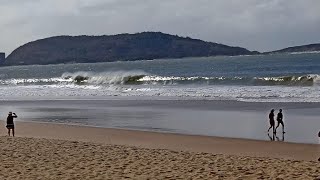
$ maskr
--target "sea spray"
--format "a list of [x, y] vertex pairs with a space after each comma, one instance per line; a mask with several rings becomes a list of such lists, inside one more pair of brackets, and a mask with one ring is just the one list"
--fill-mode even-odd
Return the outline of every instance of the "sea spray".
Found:
[[192, 76], [188, 77], [178, 76], [164, 76], [154, 75], [141, 71], [115, 71], [95, 73], [91, 72], [80, 71], [72, 73], [67, 72], [63, 73], [61, 77], [43, 78], [31, 78], [25, 79], [21, 78], [13, 79], [0, 79], [0, 85], [55, 85], [53, 84], [60, 85], [72, 84], [81, 85], [106, 85], [104, 86], [113, 85], [228, 85], [263, 86], [318, 86], [320, 83], [320, 75], [316, 74], [311, 74], [296, 76], [284, 76], [252, 77], [239, 77], [241, 76], [229, 77], [220, 76], [218, 77], [208, 77]]
[[297, 55], [280, 55], [237, 57], [218, 57], [175, 59], [168, 59], [149, 61], [121, 62], [103, 63], [73, 64], [21, 66], [0, 67], [0, 89], [1, 99], [31, 99], [35, 100], [42, 99], [94, 98], [99, 99], [110, 98], [128, 98], [126, 97], [159, 99], [166, 98], [198, 99], [215, 100], [231, 100], [265, 102], [320, 102], [319, 84], [320, 80], [320, 54], [301, 54]]
[[125, 84], [133, 84], [140, 81], [137, 81], [142, 78], [148, 74], [142, 71], [118, 71], [102, 72], [98, 73], [90, 72], [79, 71], [81, 72], [69, 73], [63, 73], [62, 78], [66, 79], [70, 79], [74, 82], [80, 84], [86, 83], [91, 84], [104, 84], [108, 85]]

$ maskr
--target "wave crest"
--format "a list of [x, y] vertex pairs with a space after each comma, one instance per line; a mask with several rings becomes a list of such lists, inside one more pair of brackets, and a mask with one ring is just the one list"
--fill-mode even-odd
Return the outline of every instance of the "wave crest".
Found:
[[67, 83], [71, 82], [71, 80], [60, 78], [31, 78], [27, 79], [19, 78], [16, 79], [14, 78], [10, 79], [8, 79], [0, 80], [0, 84], [3, 85], [18, 85], [23, 84], [21, 85], [26, 85], [39, 84], [37, 85], [46, 84], [52, 84]]
[[320, 77], [319, 75], [315, 74], [314, 75], [310, 75], [294, 76], [288, 76], [274, 77], [270, 77], [254, 78], [254, 85], [270, 85], [268, 86], [277, 85], [298, 86], [312, 86], [319, 83]]
[[148, 74], [142, 71], [122, 71], [104, 72], [100, 73], [84, 72], [80, 71], [82, 72], [68, 73], [64, 73], [62, 76], [63, 79], [70, 80], [78, 84], [86, 84], [84, 83], [93, 84], [135, 84], [140, 81], [137, 81]]
[[117, 71], [103, 72], [99, 73], [79, 71], [80, 72], [70, 73], [69, 72], [63, 73], [61, 77], [46, 78], [16, 79], [0, 79], [0, 84], [5, 85], [65, 85], [69, 84], [84, 85], [140, 85], [189, 85], [229, 85], [252, 86], [314, 86], [320, 84], [320, 75], [316, 74], [303, 75], [299, 76], [286, 76], [264, 77], [216, 77], [206, 77], [196, 76], [188, 77], [166, 76], [151, 75], [142, 71]]
[[236, 85], [259, 86], [273, 86], [277, 85], [292, 86], [310, 86], [317, 85], [320, 81], [320, 76], [315, 74], [315, 75], [290, 76], [268, 77], [179, 77], [171, 76], [167, 77], [157, 76], [146, 76], [138, 80], [144, 82], [144, 84], [154, 84], [159, 83], [164, 85], [171, 84], [197, 84], [220, 85]]

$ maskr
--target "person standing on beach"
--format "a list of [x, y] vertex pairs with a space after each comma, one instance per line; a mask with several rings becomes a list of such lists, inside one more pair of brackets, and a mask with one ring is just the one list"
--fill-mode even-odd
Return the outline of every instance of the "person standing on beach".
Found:
[[273, 108], [269, 114], [269, 120], [270, 126], [268, 130], [268, 133], [270, 129], [273, 128], [273, 133], [275, 133], [275, 127], [274, 114], [274, 110]]
[[8, 134], [10, 137], [10, 132], [12, 128], [12, 132], [13, 138], [15, 134], [14, 129], [14, 124], [13, 119], [18, 117], [15, 113], [9, 112], [7, 119], [7, 124], [6, 126], [8, 130]]
[[277, 115], [277, 121], [278, 123], [276, 129], [276, 131], [279, 126], [281, 123], [282, 127], [283, 133], [285, 133], [284, 129], [284, 125], [283, 118], [282, 109], [279, 109], [279, 113]]
[[[320, 130], [318, 134], [319, 139], [320, 141]], [[318, 161], [320, 161], [320, 157], [319, 156]]]

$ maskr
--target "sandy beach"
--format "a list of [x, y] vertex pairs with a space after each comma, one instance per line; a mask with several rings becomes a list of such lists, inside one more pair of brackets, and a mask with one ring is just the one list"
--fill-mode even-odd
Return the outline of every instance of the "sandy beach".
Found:
[[1, 147], [0, 179], [317, 179], [320, 175], [320, 163], [316, 161], [320, 153], [320, 145], [261, 141], [212, 137], [149, 132], [77, 126], [42, 123], [16, 122], [16, 138], [7, 137], [3, 121], [1, 121], [0, 136]]
[[0, 180], [158, 180], [320, 180], [320, 0], [298, 1], [280, 0], [204, 1], [169, 0], [159, 1], [101, 0], [88, 1], [82, 0], [50, 0], [17, 1], [3, 0], [0, 8]]

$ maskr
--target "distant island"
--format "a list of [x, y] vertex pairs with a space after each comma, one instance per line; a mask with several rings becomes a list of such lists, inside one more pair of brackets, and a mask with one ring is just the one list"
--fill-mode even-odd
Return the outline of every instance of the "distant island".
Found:
[[18, 65], [47, 64], [72, 63], [88, 63], [103, 62], [124, 61], [147, 60], [170, 58], [197, 57], [202, 57], [226, 55], [226, 56], [245, 55], [250, 55], [255, 53], [244, 48], [238, 47], [233, 47], [221, 44], [204, 41], [187, 37], [181, 37], [174, 35], [165, 34], [160, 32], [142, 32], [144, 33], [128, 34], [123, 34], [106, 36], [60, 36], [37, 40], [26, 44], [14, 50], [6, 59], [3, 65]]
[[308, 44], [310, 45], [306, 45], [290, 47], [283, 49], [269, 52], [263, 53], [266, 54], [274, 54], [287, 53], [291, 53], [308, 52], [320, 52], [320, 44]]
[[146, 60], [191, 57], [227, 56], [262, 54], [273, 54], [299, 52], [320, 51], [320, 44], [313, 44], [309, 45], [292, 47], [276, 51], [262, 53], [255, 51], [250, 51], [244, 48], [228, 46], [223, 44], [208, 42], [200, 40], [157, 32], [141, 32], [143, 33], [94, 36], [61, 36], [51, 37], [30, 42], [19, 47], [12, 52], [5, 60], [0, 62], [2, 66], [19, 65], [32, 65], [36, 64], [43, 65], [50, 64], [73, 63], [90, 63], [103, 62], [126, 61]]
[[238, 47], [233, 47], [221, 44], [204, 41], [187, 37], [182, 37], [166, 34], [159, 32], [142, 32], [144, 33], [128, 34], [123, 34], [107, 36], [60, 36], [37, 40], [26, 44], [13, 51], [6, 59], [3, 65], [20, 65], [43, 64], [76, 63], [90, 63], [101, 62], [124, 61], [147, 60], [168, 58], [201, 57], [227, 55], [225, 56], [248, 55], [255, 53], [244, 48]]

